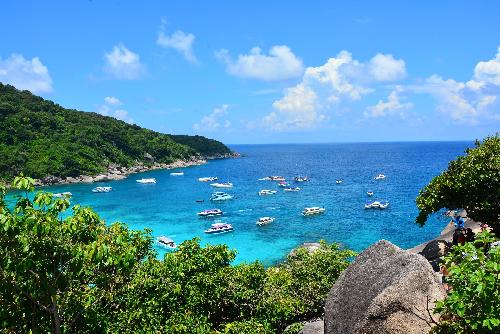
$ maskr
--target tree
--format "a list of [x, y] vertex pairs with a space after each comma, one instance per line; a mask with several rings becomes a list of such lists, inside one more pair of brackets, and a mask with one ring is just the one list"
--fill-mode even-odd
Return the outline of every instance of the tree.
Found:
[[481, 142], [476, 141], [475, 148], [467, 149], [465, 156], [460, 156], [449, 164], [448, 169], [431, 181], [420, 193], [416, 200], [417, 206], [420, 211], [416, 221], [423, 226], [429, 215], [443, 209], [465, 209], [469, 217], [476, 221], [490, 224], [496, 233], [500, 233], [500, 138], [498, 133], [494, 136], [488, 137]]

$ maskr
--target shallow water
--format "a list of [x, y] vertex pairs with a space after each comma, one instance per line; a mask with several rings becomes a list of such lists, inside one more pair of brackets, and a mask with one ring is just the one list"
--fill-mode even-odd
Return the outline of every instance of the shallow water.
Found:
[[[469, 142], [428, 142], [421, 143], [300, 144], [294, 145], [240, 145], [231, 147], [246, 156], [241, 158], [211, 161], [206, 165], [184, 168], [185, 176], [170, 176], [175, 170], [155, 171], [132, 175], [125, 180], [92, 184], [65, 185], [44, 188], [53, 192], [73, 192], [72, 202], [93, 207], [106, 222], [123, 221], [133, 229], [152, 228], [154, 236], [167, 235], [178, 243], [197, 236], [206, 244], [225, 243], [238, 251], [236, 262], [259, 260], [268, 265], [279, 261], [293, 248], [303, 242], [322, 239], [339, 242], [359, 252], [379, 239], [386, 239], [404, 248], [419, 244], [437, 235], [447, 222], [441, 215], [433, 216], [423, 229], [413, 223], [418, 212], [414, 203], [419, 190], [446, 167], [449, 161], [462, 154], [465, 148], [473, 145]], [[219, 220], [233, 224], [234, 232], [217, 235], [208, 235], [203, 232], [214, 220], [197, 218], [196, 212], [218, 207], [227, 213]], [[310, 181], [296, 184], [303, 189], [299, 192], [285, 192], [274, 182], [257, 180], [268, 175], [284, 175], [288, 180], [297, 175], [309, 175]], [[233, 189], [215, 189], [197, 179], [205, 176], [219, 176], [219, 182], [229, 181], [235, 184]], [[364, 210], [364, 203], [370, 199], [385, 199], [391, 203], [386, 210]], [[301, 217], [301, 210], [308, 206], [323, 206], [328, 210], [321, 216]], [[234, 200], [212, 203], [208, 199], [213, 191], [225, 191], [235, 196]], [[264, 215], [278, 218], [271, 225], [256, 227], [256, 220]], [[92, 193], [91, 189], [99, 185], [114, 187], [111, 193]], [[260, 196], [256, 193], [263, 188], [279, 190], [276, 195]], [[153, 177], [157, 179], [157, 184], [138, 184], [135, 179]], [[388, 176], [383, 180], [373, 180], [380, 172]], [[370, 189], [376, 194], [371, 198], [365, 193]], [[336, 184], [335, 179], [343, 179], [343, 184]], [[196, 203], [200, 199], [204, 199], [204, 203]], [[164, 251], [158, 247], [160, 256]]]

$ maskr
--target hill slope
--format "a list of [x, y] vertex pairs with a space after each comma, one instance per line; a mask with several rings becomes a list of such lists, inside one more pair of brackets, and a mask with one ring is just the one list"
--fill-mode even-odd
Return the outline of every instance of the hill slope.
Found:
[[104, 172], [110, 163], [126, 167], [142, 162], [148, 164], [153, 156], [155, 162], [168, 163], [180, 159], [187, 159], [197, 156], [213, 156], [231, 154], [230, 148], [219, 142], [199, 136], [174, 136], [163, 134], [95, 113], [66, 109], [50, 101], [34, 95], [27, 91], [19, 91], [14, 86], [0, 84], [0, 179], [9, 179], [21, 172], [32, 177], [39, 178], [49, 175], [64, 177], [82, 175], [93, 175]]

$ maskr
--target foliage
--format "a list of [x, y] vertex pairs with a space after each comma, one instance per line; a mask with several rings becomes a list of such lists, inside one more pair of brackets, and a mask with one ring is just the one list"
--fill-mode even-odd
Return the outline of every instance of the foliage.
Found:
[[159, 260], [152, 248], [152, 238], [149, 231], [131, 231], [119, 222], [108, 226], [90, 209], [74, 205], [72, 215], [62, 218], [70, 205], [68, 199], [54, 199], [50, 193], [38, 192], [32, 200], [33, 179], [21, 176], [15, 179], [14, 185], [25, 192], [12, 209], [4, 205], [4, 193], [0, 191], [0, 306], [0, 332], [61, 332], [96, 333], [113, 332], [134, 333], [138, 332], [159, 333], [281, 333], [287, 325], [321, 316], [325, 297], [338, 276], [347, 266], [354, 253], [324, 242], [316, 252], [310, 253], [302, 249], [278, 266], [266, 268], [259, 262], [231, 265], [236, 253], [225, 245], [201, 246], [197, 239], [182, 242], [177, 251], [167, 254]]
[[444, 208], [451, 209], [465, 209], [469, 217], [476, 221], [488, 223], [493, 227], [496, 232], [500, 232], [500, 138], [497, 133], [495, 136], [488, 137], [481, 143], [476, 141], [476, 148], [466, 149], [466, 155], [458, 158], [450, 163], [447, 170], [432, 180], [420, 193], [416, 201], [420, 212], [416, 223], [424, 224], [429, 214], [434, 213]]
[[485, 246], [496, 239], [487, 231], [477, 235], [475, 243], [467, 243], [462, 246], [455, 246], [445, 258], [445, 264], [449, 271], [448, 283], [452, 288], [451, 292], [444, 301], [438, 302], [435, 312], [443, 314], [441, 323], [433, 329], [433, 333], [500, 333], [500, 247], [493, 247], [489, 252], [485, 253]]
[[36, 178], [41, 178], [48, 175], [62, 176], [93, 175], [104, 172], [110, 163], [130, 167], [138, 162], [151, 163], [145, 156], [149, 153], [157, 162], [168, 163], [178, 159], [188, 159], [198, 154], [209, 155], [230, 153], [229, 149], [222, 143], [199, 136], [170, 136], [125, 123], [116, 119], [94, 113], [66, 109], [52, 102], [33, 95], [27, 91], [20, 91], [9, 85], [0, 84], [0, 166], [0, 179], [10, 179], [21, 172]]

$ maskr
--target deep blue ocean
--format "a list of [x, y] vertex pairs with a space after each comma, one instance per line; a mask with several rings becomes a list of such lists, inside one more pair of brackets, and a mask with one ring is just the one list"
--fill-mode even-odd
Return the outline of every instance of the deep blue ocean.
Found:
[[[359, 252], [379, 239], [386, 239], [404, 248], [412, 247], [438, 235], [447, 222], [442, 215], [434, 215], [422, 229], [413, 222], [418, 212], [414, 202], [419, 190], [447, 167], [449, 161], [462, 154], [467, 147], [473, 146], [472, 142], [421, 142], [415, 143], [290, 144], [282, 145], [237, 145], [230, 147], [245, 156], [241, 158], [210, 161], [207, 165], [184, 168], [185, 176], [171, 176], [172, 170], [154, 171], [130, 176], [125, 180], [95, 184], [83, 184], [46, 187], [46, 191], [59, 192], [69, 191], [73, 193], [72, 203], [93, 207], [107, 223], [120, 221], [135, 229], [152, 228], [154, 236], [167, 235], [178, 243], [199, 236], [203, 243], [217, 244], [224, 243], [238, 252], [236, 262], [259, 260], [267, 265], [281, 261], [289, 251], [303, 242], [325, 240], [340, 243]], [[219, 207], [226, 213], [220, 220], [234, 225], [234, 232], [218, 235], [208, 235], [203, 232], [214, 220], [197, 218], [197, 211]], [[281, 175], [291, 180], [295, 175], [308, 175], [311, 181], [296, 184], [303, 189], [299, 192], [285, 192], [274, 182], [257, 180], [268, 175]], [[196, 179], [207, 176], [218, 176], [220, 182], [233, 182], [233, 189], [214, 189]], [[382, 199], [391, 202], [386, 210], [365, 210], [364, 203], [370, 199]], [[307, 206], [323, 206], [328, 210], [322, 216], [302, 217], [301, 210]], [[218, 190], [225, 191], [235, 196], [233, 200], [214, 203], [209, 202], [211, 193]], [[277, 218], [271, 225], [256, 227], [256, 220], [264, 215]], [[114, 187], [111, 193], [92, 193], [91, 189], [99, 185]], [[139, 184], [134, 180], [153, 176], [157, 180], [157, 184]], [[269, 196], [258, 196], [260, 189], [279, 190], [277, 194]], [[373, 180], [380, 172], [388, 177], [383, 180]], [[376, 194], [371, 198], [365, 193], [370, 189]], [[336, 184], [335, 179], [342, 179], [344, 183]], [[160, 256], [165, 252], [159, 247]], [[202, 199], [203, 203], [195, 202]]]

